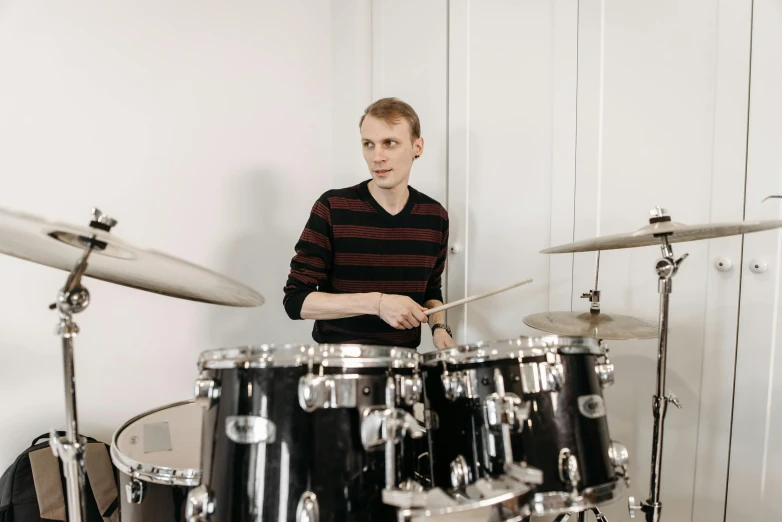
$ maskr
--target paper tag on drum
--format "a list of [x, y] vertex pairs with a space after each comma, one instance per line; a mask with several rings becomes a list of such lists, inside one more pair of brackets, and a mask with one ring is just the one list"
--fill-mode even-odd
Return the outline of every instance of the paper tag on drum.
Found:
[[578, 407], [581, 414], [586, 417], [591, 419], [595, 419], [606, 416], [605, 408], [603, 398], [599, 395], [593, 394], [595, 395], [587, 395], [578, 397]]
[[267, 444], [275, 442], [276, 437], [276, 427], [274, 423], [268, 419], [255, 416], [228, 416], [226, 419], [226, 435], [233, 441], [240, 444], [256, 444], [263, 443]]

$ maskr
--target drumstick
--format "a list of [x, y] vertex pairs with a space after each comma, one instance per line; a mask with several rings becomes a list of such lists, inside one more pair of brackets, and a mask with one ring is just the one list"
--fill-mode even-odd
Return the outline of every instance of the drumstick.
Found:
[[437, 312], [446, 310], [453, 307], [468, 303], [469, 302], [480, 299], [503, 292], [516, 287], [532, 282], [532, 278], [518, 282], [508, 286], [461, 299], [453, 302], [429, 309], [424, 312], [427, 316]]

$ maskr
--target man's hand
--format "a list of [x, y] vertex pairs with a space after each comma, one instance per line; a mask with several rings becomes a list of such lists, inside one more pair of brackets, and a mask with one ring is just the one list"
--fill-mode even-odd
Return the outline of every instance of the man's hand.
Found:
[[391, 326], [398, 329], [410, 329], [418, 327], [421, 323], [425, 323], [429, 320], [424, 312], [427, 308], [418, 304], [414, 300], [407, 296], [391, 294], [382, 294], [380, 297], [378, 315], [380, 318]]
[[444, 328], [438, 328], [433, 335], [433, 342], [434, 346], [438, 349], [444, 349], [456, 347], [458, 345], [455, 341], [448, 333]]

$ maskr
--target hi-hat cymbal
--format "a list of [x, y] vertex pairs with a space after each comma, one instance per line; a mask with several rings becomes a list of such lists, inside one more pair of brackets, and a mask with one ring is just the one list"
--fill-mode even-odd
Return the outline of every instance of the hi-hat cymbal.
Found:
[[88, 266], [84, 275], [105, 281], [173, 297], [215, 304], [244, 307], [254, 307], [264, 304], [264, 298], [255, 291], [231, 279], [183, 260], [152, 250], [134, 246], [109, 232], [92, 227], [77, 226], [48, 221], [36, 216], [0, 209], [0, 252], [8, 255], [70, 272], [89, 247], [91, 238], [105, 246], [102, 250], [93, 250], [88, 259]]
[[602, 340], [635, 340], [655, 338], [659, 335], [655, 325], [634, 317], [616, 314], [581, 312], [555, 311], [535, 314], [527, 316], [523, 319], [524, 323], [533, 328], [547, 332], [562, 335], [595, 337]]
[[778, 228], [782, 228], [782, 219], [772, 221], [753, 221], [692, 225], [687, 225], [671, 221], [663, 221], [650, 224], [631, 233], [619, 234], [599, 237], [575, 242], [545, 249], [540, 252], [546, 254], [581, 252], [640, 247], [661, 244], [661, 239], [655, 236], [665, 234], [669, 243], [674, 243], [716, 238], [769, 230]]

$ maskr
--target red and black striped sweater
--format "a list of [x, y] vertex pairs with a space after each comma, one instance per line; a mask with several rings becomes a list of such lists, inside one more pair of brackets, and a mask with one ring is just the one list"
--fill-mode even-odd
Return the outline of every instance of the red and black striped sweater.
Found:
[[[406, 295], [421, 304], [433, 299], [442, 301], [442, 275], [445, 268], [449, 227], [447, 211], [436, 201], [409, 186], [409, 198], [403, 210], [396, 215], [389, 214], [370, 194], [367, 180], [352, 187], [327, 191], [315, 202], [305, 227], [295, 247], [296, 255], [292, 258], [283, 301], [287, 314], [293, 319], [301, 319], [301, 308], [306, 297], [313, 291], [332, 293], [364, 293], [375, 292]], [[420, 344], [421, 329], [396, 330], [374, 314], [348, 318], [315, 321], [312, 336], [317, 343], [353, 343], [416, 347]]]

